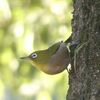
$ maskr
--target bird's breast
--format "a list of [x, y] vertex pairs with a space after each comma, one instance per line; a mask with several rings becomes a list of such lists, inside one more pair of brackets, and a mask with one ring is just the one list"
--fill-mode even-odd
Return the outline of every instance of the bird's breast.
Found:
[[43, 71], [48, 74], [56, 74], [61, 72], [66, 69], [66, 68], [68, 65], [70, 61], [69, 52], [65, 44], [66, 43], [62, 43], [56, 53], [52, 55], [47, 65], [45, 67], [44, 65]]

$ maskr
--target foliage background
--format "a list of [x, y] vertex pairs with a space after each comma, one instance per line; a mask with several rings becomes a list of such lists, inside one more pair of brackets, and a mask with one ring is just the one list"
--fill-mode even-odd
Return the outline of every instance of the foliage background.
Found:
[[29, 54], [35, 50], [38, 50], [47, 48], [51, 45], [58, 41], [65, 40], [68, 38], [71, 32], [71, 20], [72, 14], [71, 16], [72, 8], [72, 1], [70, 0], [0, 0], [0, 100], [65, 100], [68, 87], [68, 80], [68, 76], [67, 71], [65, 71], [60, 74], [51, 76], [43, 73], [43, 72], [37, 70], [37, 69], [33, 68], [31, 64], [27, 62], [21, 61], [18, 59], [20, 56], [24, 56]]

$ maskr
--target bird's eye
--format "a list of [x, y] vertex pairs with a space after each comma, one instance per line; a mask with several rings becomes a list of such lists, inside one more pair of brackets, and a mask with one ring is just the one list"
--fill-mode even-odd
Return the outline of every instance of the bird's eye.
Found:
[[34, 52], [31, 56], [32, 58], [36, 58], [37, 56], [36, 52], [35, 54]]

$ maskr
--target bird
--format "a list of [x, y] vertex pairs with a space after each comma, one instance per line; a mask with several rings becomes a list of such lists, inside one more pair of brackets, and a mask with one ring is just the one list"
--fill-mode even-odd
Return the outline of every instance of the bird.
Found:
[[35, 51], [29, 55], [24, 57], [21, 57], [19, 58], [27, 61], [31, 61], [32, 65], [43, 72], [50, 75], [54, 75], [60, 73], [65, 70], [68, 65], [69, 65], [70, 61], [70, 54], [65, 42], [61, 41], [59, 42], [58, 42], [54, 44], [48, 48], [44, 50]]

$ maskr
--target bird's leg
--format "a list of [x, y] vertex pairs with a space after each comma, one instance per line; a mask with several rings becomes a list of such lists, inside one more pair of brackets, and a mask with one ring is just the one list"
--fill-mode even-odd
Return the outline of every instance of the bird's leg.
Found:
[[68, 47], [67, 47], [69, 51], [70, 57], [70, 64], [67, 68], [68, 73], [71, 74], [69, 73], [74, 73], [74, 53], [76, 46], [77, 48], [78, 42], [77, 43], [73, 42], [70, 43], [68, 43]]

